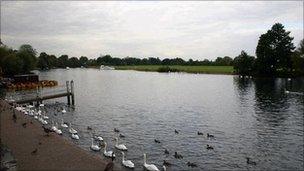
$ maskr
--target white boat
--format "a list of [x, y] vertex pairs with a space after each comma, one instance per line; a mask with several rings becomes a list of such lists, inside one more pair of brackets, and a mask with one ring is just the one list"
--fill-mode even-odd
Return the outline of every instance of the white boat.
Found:
[[116, 68], [113, 67], [101, 65], [100, 68], [100, 70], [114, 70]]

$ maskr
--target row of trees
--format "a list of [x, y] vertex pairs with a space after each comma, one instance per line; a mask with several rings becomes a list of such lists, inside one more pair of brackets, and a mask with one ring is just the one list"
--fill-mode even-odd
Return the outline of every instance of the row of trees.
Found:
[[301, 42], [298, 48], [294, 51], [295, 47], [293, 43], [292, 44], [293, 37], [290, 37], [290, 32], [285, 30], [283, 24], [277, 23], [272, 26], [272, 28], [265, 33], [260, 36], [256, 50], [256, 58], [247, 54], [245, 51], [242, 51], [240, 55], [234, 58], [234, 66], [236, 73], [243, 75], [248, 75], [271, 76], [293, 76], [304, 75], [304, 38]]
[[1, 43], [0, 52], [0, 71], [9, 76], [21, 73], [27, 73], [36, 68], [43, 70], [53, 69], [51, 68], [79, 67], [83, 66], [86, 67], [90, 66], [111, 65], [115, 66], [122, 65], [209, 65], [226, 66], [233, 65], [236, 73], [243, 75], [281, 76], [294, 74], [299, 75], [304, 75], [304, 43], [302, 39], [299, 49], [294, 51], [295, 47], [292, 42], [293, 38], [289, 36], [290, 32], [285, 30], [283, 25], [279, 23], [275, 23], [266, 33], [261, 35], [256, 48], [256, 57], [248, 55], [244, 50], [241, 54], [233, 59], [227, 56], [223, 57], [218, 57], [214, 62], [207, 59], [201, 61], [189, 59], [187, 62], [181, 58], [176, 58], [172, 59], [166, 58], [162, 60], [156, 57], [143, 58], [143, 59], [131, 57], [122, 58], [112, 57], [109, 55], [101, 56], [95, 59], [89, 59], [84, 56], [78, 57], [68, 57], [68, 55], [62, 55], [58, 57], [43, 52], [37, 57], [37, 52], [33, 49], [31, 45], [23, 45], [17, 50], [11, 49]]

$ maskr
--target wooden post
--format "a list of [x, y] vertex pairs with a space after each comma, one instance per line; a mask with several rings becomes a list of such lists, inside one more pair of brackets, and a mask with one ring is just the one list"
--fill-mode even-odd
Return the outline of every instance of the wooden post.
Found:
[[74, 94], [74, 83], [72, 79], [70, 83], [71, 85], [71, 93], [72, 105], [76, 104], [75, 103]]
[[70, 94], [69, 85], [69, 81], [66, 81], [67, 95], [68, 106], [69, 104], [70, 106]]

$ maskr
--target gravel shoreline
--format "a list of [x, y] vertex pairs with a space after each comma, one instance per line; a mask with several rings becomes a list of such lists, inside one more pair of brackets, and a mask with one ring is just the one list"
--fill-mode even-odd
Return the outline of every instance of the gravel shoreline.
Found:
[[[82, 149], [66, 139], [52, 132], [50, 136], [46, 136], [42, 128], [40, 123], [31, 117], [26, 116], [11, 107], [6, 101], [0, 100], [1, 130], [1, 144], [2, 144], [10, 149], [13, 156], [17, 162], [17, 170], [102, 170], [106, 170], [106, 167], [113, 163], [109, 160], [104, 160], [97, 154], [91, 154], [83, 149]], [[12, 119], [13, 111], [14, 109], [15, 111], [17, 118], [16, 124]], [[21, 124], [27, 123], [25, 129]], [[115, 166], [113, 170], [117, 170]]]

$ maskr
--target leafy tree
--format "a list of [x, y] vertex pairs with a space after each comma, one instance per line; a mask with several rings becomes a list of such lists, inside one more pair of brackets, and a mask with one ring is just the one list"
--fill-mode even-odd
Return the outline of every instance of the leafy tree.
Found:
[[254, 65], [255, 58], [253, 56], [249, 56], [245, 51], [241, 51], [241, 54], [236, 57], [235, 58], [233, 62], [234, 64], [234, 68], [237, 73], [241, 75], [251, 75], [253, 73]]
[[58, 64], [57, 62], [58, 67], [63, 68], [67, 67], [68, 65], [68, 55], [61, 55], [58, 59]]
[[300, 44], [296, 51], [293, 53], [292, 57], [291, 61], [292, 60], [293, 69], [295, 70], [296, 74], [302, 74], [303, 76], [304, 72], [304, 39], [302, 40], [301, 40]]
[[81, 56], [79, 60], [81, 66], [87, 66], [88, 64], [88, 58], [84, 56]]
[[267, 31], [267, 33], [261, 35], [256, 49], [257, 63], [257, 70], [259, 74], [266, 75], [271, 75], [275, 74], [277, 70], [290, 71], [292, 67], [291, 58], [291, 56], [292, 52], [295, 48], [292, 42], [293, 38], [289, 36], [290, 32], [285, 30], [283, 25], [279, 23], [277, 23], [273, 25], [271, 29]]
[[37, 59], [36, 58], [36, 53], [37, 53], [35, 49], [33, 49], [31, 45], [25, 44], [23, 45], [21, 45], [18, 51], [17, 56], [21, 59], [23, 64], [22, 68], [22, 72], [25, 73], [27, 73], [35, 68]]
[[77, 57], [72, 57], [68, 59], [68, 66], [73, 68], [80, 67], [80, 63]]
[[3, 65], [3, 71], [5, 75], [12, 76], [16, 74], [19, 74], [23, 72], [23, 60], [20, 58], [14, 53], [13, 53], [11, 54], [10, 54], [4, 58], [3, 63], [6, 65]]

